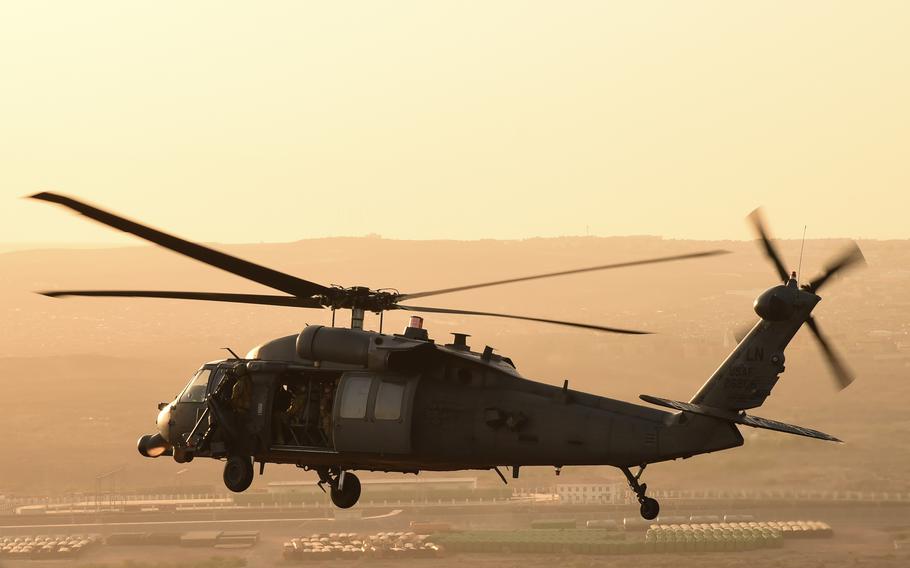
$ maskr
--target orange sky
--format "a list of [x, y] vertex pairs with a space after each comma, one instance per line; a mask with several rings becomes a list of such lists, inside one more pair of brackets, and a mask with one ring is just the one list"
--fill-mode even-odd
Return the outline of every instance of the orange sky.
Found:
[[808, 223], [810, 236], [909, 238], [910, 126], [910, 3], [770, 2], [352, 2], [348, 3], [158, 2], [10, 2], [0, 9], [0, 242], [70, 241], [115, 243], [133, 241], [44, 204], [18, 199], [22, 195], [49, 189], [74, 195], [188, 237], [208, 241], [282, 241], [323, 236], [376, 233], [395, 238], [513, 238], [575, 234], [653, 234], [689, 238], [748, 238], [743, 218], [755, 205], [764, 204], [778, 236], [797, 237]]

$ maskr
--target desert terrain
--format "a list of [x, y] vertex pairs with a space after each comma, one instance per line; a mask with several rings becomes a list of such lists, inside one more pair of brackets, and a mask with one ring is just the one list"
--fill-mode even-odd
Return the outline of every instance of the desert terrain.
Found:
[[[307, 323], [330, 323], [329, 311], [140, 299], [49, 299], [33, 292], [56, 289], [156, 289], [263, 292], [258, 286], [166, 251], [144, 246], [108, 248], [43, 248], [0, 253], [0, 390], [0, 492], [8, 499], [61, 499], [91, 493], [176, 492], [222, 493], [220, 464], [199, 460], [185, 466], [168, 459], [148, 460], [136, 454], [135, 439], [154, 428], [155, 404], [173, 398], [200, 363], [225, 357], [225, 345], [241, 353], [268, 339], [297, 332]], [[774, 272], [751, 241], [700, 242], [644, 237], [603, 238], [575, 237], [513, 241], [402, 241], [371, 237], [308, 240], [283, 244], [213, 245], [229, 253], [322, 283], [422, 290], [570, 268], [709, 249], [726, 249], [731, 254], [690, 261], [564, 277], [434, 297], [427, 305], [503, 312], [645, 329], [653, 335], [618, 336], [494, 318], [426, 314], [430, 337], [446, 341], [450, 332], [468, 332], [474, 348], [490, 345], [512, 358], [524, 376], [557, 385], [567, 378], [573, 388], [634, 402], [641, 393], [687, 401], [735, 345], [735, 330], [755, 321], [751, 300], [775, 281]], [[837, 392], [814, 342], [801, 332], [788, 349], [787, 370], [758, 415], [819, 429], [846, 441], [837, 444], [745, 428], [746, 446], [731, 451], [651, 466], [646, 481], [656, 491], [742, 491], [784, 495], [861, 493], [879, 505], [839, 505], [806, 511], [777, 502], [756, 514], [785, 519], [812, 518], [833, 523], [837, 538], [788, 544], [785, 549], [682, 557], [672, 554], [649, 555], [653, 565], [760, 566], [900, 566], [904, 559], [891, 545], [910, 525], [907, 507], [888, 508], [883, 516], [875, 507], [910, 492], [910, 419], [906, 411], [910, 362], [910, 243], [903, 241], [862, 241], [868, 265], [829, 284], [815, 315], [859, 379], [844, 391]], [[280, 543], [301, 531], [338, 530], [338, 524], [313, 521], [266, 527], [256, 551], [233, 556], [255, 566], [281, 563]], [[559, 482], [621, 482], [621, 473], [609, 468], [565, 468], [558, 480], [550, 468], [528, 468], [511, 486], [518, 491], [550, 487]], [[803, 276], [809, 279], [846, 241], [809, 239], [804, 247]], [[313, 475], [288, 466], [270, 466], [250, 491], [262, 491], [269, 482], [306, 480]], [[470, 558], [482, 565], [544, 565], [553, 557], [478, 555]], [[568, 555], [558, 561], [577, 567], [619, 565], [635, 558]], [[144, 556], [134, 549], [109, 549], [95, 560], [111, 565]], [[470, 527], [489, 515], [439, 513], [430, 518]], [[799, 241], [782, 241], [779, 248], [795, 269], [799, 256]], [[386, 313], [384, 330], [398, 332], [406, 325], [404, 314]], [[352, 530], [391, 530], [404, 522], [364, 522]], [[501, 484], [492, 472], [472, 472], [481, 488]], [[638, 514], [632, 504], [601, 514], [618, 519]], [[667, 515], [692, 513], [692, 506], [664, 501]], [[500, 527], [525, 523], [507, 510]], [[597, 514], [583, 508], [559, 513], [581, 518]], [[29, 532], [8, 518], [3, 532]], [[433, 560], [433, 565], [460, 564], [459, 556]], [[208, 553], [193, 551], [185, 561], [204, 560]], [[368, 313], [366, 328], [378, 328], [378, 318]], [[100, 521], [109, 533], [117, 518], [107, 517]], [[733, 508], [755, 514], [755, 502]], [[727, 512], [709, 505], [706, 514]]]

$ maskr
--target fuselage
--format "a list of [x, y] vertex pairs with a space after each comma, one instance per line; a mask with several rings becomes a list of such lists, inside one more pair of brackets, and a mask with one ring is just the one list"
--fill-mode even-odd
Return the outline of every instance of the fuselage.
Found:
[[[360, 353], [344, 362], [301, 358], [303, 334], [276, 339], [251, 351], [244, 360], [224, 360], [206, 364], [177, 399], [166, 407], [159, 418], [159, 428], [175, 452], [214, 457], [240, 453], [262, 462], [291, 463], [306, 467], [336, 466], [346, 469], [397, 471], [487, 469], [498, 466], [634, 465], [657, 462], [741, 445], [743, 440], [734, 426], [703, 417], [691, 417], [522, 378], [509, 358], [471, 351], [464, 345], [439, 345], [424, 339], [326, 327], [331, 345], [308, 344], [314, 354], [336, 352], [341, 341], [346, 353]], [[242, 366], [249, 371], [251, 391], [248, 408], [233, 410], [229, 400], [205, 416], [209, 398], [233, 368]], [[206, 429], [212, 421], [223, 426], [205, 447], [196, 447], [188, 434]], [[297, 392], [301, 399], [319, 389], [320, 401], [311, 400], [307, 417], [306, 404], [297, 405], [297, 415], [288, 417], [288, 398]], [[325, 397], [331, 398], [331, 416], [326, 418]], [[204, 389], [198, 382], [205, 376]]]

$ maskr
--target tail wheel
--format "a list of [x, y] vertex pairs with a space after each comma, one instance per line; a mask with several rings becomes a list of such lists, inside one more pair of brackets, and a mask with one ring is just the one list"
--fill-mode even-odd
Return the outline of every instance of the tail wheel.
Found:
[[233, 492], [243, 492], [251, 485], [254, 475], [252, 459], [250, 457], [230, 456], [227, 461], [224, 468], [223, 478], [226, 487]]
[[330, 491], [331, 500], [336, 507], [343, 509], [351, 508], [357, 503], [361, 494], [361, 484], [357, 476], [352, 473], [346, 472], [339, 476], [338, 482], [332, 485]]

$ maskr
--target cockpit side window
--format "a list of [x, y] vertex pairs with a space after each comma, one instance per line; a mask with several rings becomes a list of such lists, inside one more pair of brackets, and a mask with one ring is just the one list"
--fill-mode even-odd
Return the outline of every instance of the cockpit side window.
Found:
[[210, 393], [214, 392], [218, 388], [220, 384], [225, 378], [225, 370], [222, 368], [216, 368], [212, 370], [213, 375], [209, 381], [209, 388], [208, 392]]
[[204, 402], [206, 394], [206, 389], [211, 372], [211, 369], [201, 369], [196, 373], [182, 393], [179, 398], [179, 402]]

